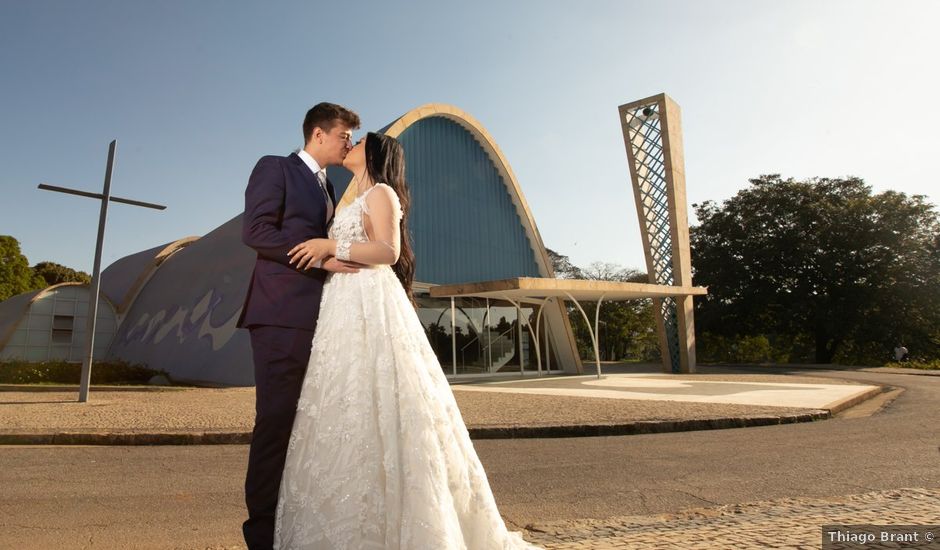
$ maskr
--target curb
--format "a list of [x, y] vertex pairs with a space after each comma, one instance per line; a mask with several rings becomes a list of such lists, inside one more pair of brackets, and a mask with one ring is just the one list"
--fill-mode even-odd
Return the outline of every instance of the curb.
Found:
[[710, 368], [721, 368], [742, 370], [761, 369], [794, 370], [822, 370], [878, 373], [923, 376], [940, 376], [940, 370], [907, 368], [875, 367], [853, 366], [826, 364], [793, 364], [769, 363], [765, 364], [745, 363], [712, 363], [708, 364], [700, 364], [696, 366], [704, 370], [697, 372], [702, 374]]
[[164, 432], [160, 433], [128, 432], [49, 432], [47, 433], [0, 433], [0, 445], [109, 445], [120, 446], [173, 445], [215, 445], [248, 444], [251, 439], [251, 432]]
[[940, 371], [936, 370], [904, 368], [897, 368], [878, 367], [874, 368], [868, 368], [860, 369], [860, 372], [867, 372], [904, 375], [917, 376], [940, 376]]
[[834, 415], [884, 393], [891, 391], [894, 387], [883, 385], [879, 385], [878, 387], [870, 389], [864, 392], [829, 403], [824, 408]]
[[[843, 411], [884, 393], [889, 392], [894, 388], [885, 384], [830, 403], [823, 408], [809, 410], [805, 413], [698, 419], [637, 421], [613, 424], [554, 425], [540, 426], [480, 426], [468, 428], [470, 438], [475, 440], [494, 439], [552, 438], [615, 436], [754, 427], [820, 421], [828, 419]], [[251, 443], [252, 431], [127, 432], [91, 431], [87, 432], [62, 432], [0, 433], [0, 445], [92, 445], [115, 446], [201, 445], [243, 445]]]
[[[106, 386], [90, 385], [89, 392], [93, 395], [94, 392], [151, 392], [180, 391], [191, 389], [190, 387], [178, 386], [138, 385]], [[79, 386], [65, 385], [5, 384], [0, 384], [0, 392], [73, 392], [77, 395], [80, 389]]]
[[469, 428], [471, 439], [551, 438], [574, 437], [586, 437], [632, 435], [752, 427], [808, 422], [829, 419], [833, 415], [827, 410], [813, 410], [806, 413], [776, 416], [771, 415], [744, 417], [732, 417], [708, 419], [692, 419], [673, 421], [640, 421], [617, 424], [550, 426], [514, 426]]
[[[495, 439], [585, 437], [631, 435], [765, 426], [817, 421], [831, 418], [832, 414], [829, 410], [814, 410], [806, 413], [776, 416], [768, 415], [761, 416], [669, 421], [640, 421], [617, 424], [545, 426], [508, 426], [472, 427], [468, 429], [470, 437], [476, 440]], [[47, 433], [0, 433], [0, 445], [104, 445], [123, 446], [188, 445], [239, 445], [250, 444], [252, 432], [173, 432], [151, 433], [125, 432], [51, 432]]]

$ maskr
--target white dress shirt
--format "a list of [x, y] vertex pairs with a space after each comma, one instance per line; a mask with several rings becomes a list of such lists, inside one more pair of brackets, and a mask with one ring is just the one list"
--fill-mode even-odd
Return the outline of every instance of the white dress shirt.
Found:
[[[301, 159], [314, 174], [320, 188], [323, 193], [326, 205], [326, 218], [325, 223], [328, 225], [333, 214], [334, 206], [330, 198], [326, 185], [326, 170], [321, 168], [315, 159], [308, 153], [302, 149], [297, 154]], [[322, 268], [322, 259], [310, 265], [315, 268]]]
[[300, 150], [297, 154], [314, 174], [324, 195], [327, 208], [326, 211], [326, 223], [328, 224], [333, 214], [334, 206], [330, 198], [326, 185], [326, 170], [320, 167], [316, 160], [308, 153], [304, 150]]

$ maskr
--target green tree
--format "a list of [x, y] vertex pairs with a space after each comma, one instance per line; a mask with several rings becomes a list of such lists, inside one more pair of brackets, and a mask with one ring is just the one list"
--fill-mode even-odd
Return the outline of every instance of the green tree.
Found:
[[18, 240], [11, 236], [0, 235], [0, 301], [21, 293], [40, 289], [46, 286], [42, 279], [33, 273], [29, 266], [27, 258], [22, 254]]
[[[618, 360], [623, 359], [650, 360], [659, 359], [658, 337], [655, 330], [652, 302], [649, 298], [624, 301], [606, 301], [602, 303], [599, 319], [598, 336], [601, 360]], [[584, 279], [604, 281], [648, 283], [648, 274], [635, 269], [625, 268], [617, 264], [602, 262], [593, 262], [581, 271]], [[593, 352], [588, 339], [588, 348], [592, 357]]]
[[65, 282], [78, 282], [87, 284], [91, 282], [91, 277], [88, 273], [75, 270], [65, 266], [52, 262], [41, 262], [32, 267], [32, 271], [41, 278], [45, 280], [46, 285], [49, 286]]
[[921, 197], [891, 191], [875, 194], [860, 178], [815, 178], [803, 181], [768, 175], [751, 180], [751, 185], [720, 205], [710, 201], [693, 206], [700, 225], [691, 228], [692, 260], [696, 284], [708, 286], [709, 295], [696, 299], [696, 329], [701, 333], [737, 336], [769, 334], [772, 342], [812, 342], [810, 353], [817, 362], [878, 360], [902, 340], [922, 356], [936, 357], [940, 351], [940, 226], [936, 210]]
[[[659, 351], [651, 300], [631, 300], [618, 302], [606, 301], [602, 304], [599, 320], [599, 349], [601, 360], [616, 360], [627, 359], [650, 360], [659, 358]], [[549, 249], [557, 278], [580, 279], [626, 282], [647, 282], [647, 274], [623, 267], [613, 263], [595, 262], [583, 269], [571, 263], [568, 257]], [[566, 308], [581, 357], [594, 357], [594, 352], [587, 324], [574, 304], [569, 303]], [[595, 303], [581, 303], [593, 324]]]

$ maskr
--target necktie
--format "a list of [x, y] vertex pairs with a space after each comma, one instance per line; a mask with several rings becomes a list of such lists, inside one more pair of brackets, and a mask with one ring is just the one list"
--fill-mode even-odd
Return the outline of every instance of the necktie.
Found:
[[328, 224], [333, 214], [333, 205], [326, 187], [326, 170], [321, 170], [315, 174], [325, 200], [326, 208], [326, 222]]

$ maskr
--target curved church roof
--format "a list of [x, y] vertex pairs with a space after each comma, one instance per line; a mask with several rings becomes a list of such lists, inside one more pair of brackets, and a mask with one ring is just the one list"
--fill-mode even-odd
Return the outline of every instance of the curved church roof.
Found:
[[[405, 149], [407, 161], [407, 179], [412, 192], [413, 206], [409, 219], [418, 259], [417, 281], [438, 284], [498, 279], [512, 274], [536, 277], [554, 277], [553, 270], [532, 213], [509, 163], [489, 132], [470, 114], [452, 105], [432, 103], [411, 110], [382, 129], [382, 133], [399, 139]], [[355, 189], [347, 188], [339, 205], [340, 209], [355, 199]], [[421, 262], [422, 258], [434, 258], [433, 263]]]
[[190, 236], [124, 257], [109, 265], [102, 273], [101, 291], [116, 307], [116, 311], [120, 314], [126, 312], [136, 295], [151, 276], [169, 256], [196, 241], [200, 237]]
[[[0, 350], [4, 347], [19, 325], [23, 317], [32, 305], [49, 294], [63, 287], [76, 286], [90, 289], [90, 285], [86, 283], [74, 282], [63, 282], [38, 290], [31, 291], [19, 294], [0, 302]], [[116, 311], [114, 302], [106, 294], [102, 293], [99, 297], [99, 303], [103, 301]]]

